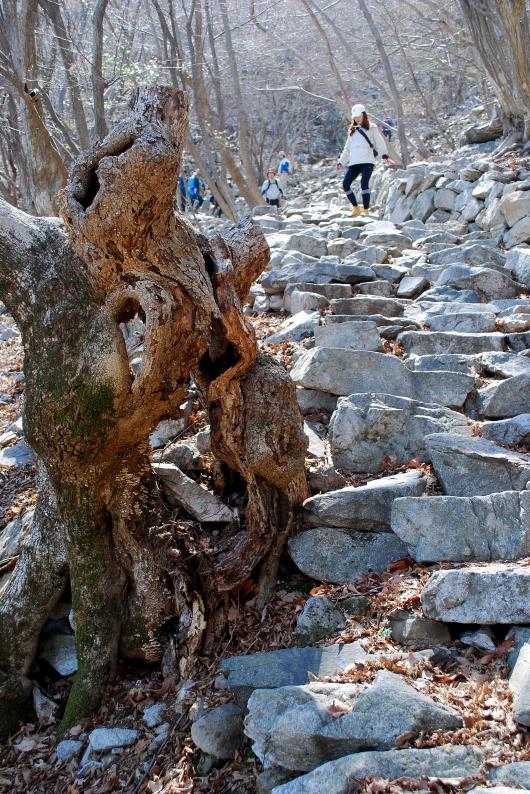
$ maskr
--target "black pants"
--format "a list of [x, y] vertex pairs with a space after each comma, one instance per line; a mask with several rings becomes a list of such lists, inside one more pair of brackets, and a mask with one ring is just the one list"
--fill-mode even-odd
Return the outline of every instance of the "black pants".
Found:
[[371, 163], [363, 163], [349, 166], [343, 180], [343, 188], [350, 202], [353, 206], [357, 206], [357, 201], [352, 186], [353, 181], [361, 174], [361, 188], [363, 204], [364, 209], [368, 209], [370, 205], [370, 195], [369, 182], [375, 165]]
[[278, 209], [280, 205], [280, 203], [279, 198], [275, 199], [270, 199], [266, 198], [266, 201], [268, 205], [277, 207]]

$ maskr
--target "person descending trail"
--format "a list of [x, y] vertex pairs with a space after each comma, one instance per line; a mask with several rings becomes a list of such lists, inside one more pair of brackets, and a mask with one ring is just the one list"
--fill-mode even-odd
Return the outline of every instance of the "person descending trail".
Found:
[[[358, 103], [352, 107], [352, 118], [348, 131], [348, 137], [341, 155], [337, 163], [337, 172], [342, 167], [347, 167], [342, 186], [352, 206], [352, 215], [366, 214], [370, 206], [370, 193], [369, 182], [376, 162], [379, 156], [384, 160], [389, 160], [385, 140], [377, 127], [370, 124], [364, 105]], [[361, 177], [361, 189], [363, 205], [363, 209], [359, 208], [352, 185], [353, 181], [360, 175]]]
[[261, 194], [269, 205], [277, 207], [279, 212], [280, 202], [280, 198], [283, 198], [284, 194], [280, 181], [276, 178], [274, 169], [269, 169], [267, 172], [267, 177], [262, 186], [261, 187]]
[[280, 180], [284, 192], [287, 186], [288, 177], [291, 172], [291, 164], [289, 160], [285, 154], [282, 150], [279, 154], [280, 160], [278, 168], [278, 176]]

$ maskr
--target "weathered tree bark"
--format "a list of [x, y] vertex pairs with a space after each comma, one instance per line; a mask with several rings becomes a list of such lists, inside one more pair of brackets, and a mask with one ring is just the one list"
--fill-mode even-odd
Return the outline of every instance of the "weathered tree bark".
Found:
[[[304, 466], [306, 442], [293, 384], [282, 366], [258, 355], [255, 337], [241, 311], [241, 300], [268, 262], [269, 252], [262, 231], [247, 219], [211, 240], [201, 236], [173, 209], [187, 118], [187, 97], [182, 91], [156, 87], [138, 94], [132, 115], [76, 161], [61, 200], [66, 233], [55, 220], [31, 218], [4, 202], [0, 203], [0, 294], [20, 326], [25, 350], [26, 400], [24, 432], [43, 464], [48, 487], [40, 494], [33, 539], [0, 598], [0, 692], [17, 679], [24, 706], [25, 683], [42, 625], [70, 576], [79, 669], [66, 706], [62, 731], [97, 708], [115, 669], [118, 653], [155, 662], [161, 659], [168, 642], [177, 650], [177, 672], [185, 676], [201, 643], [218, 635], [223, 625], [222, 596], [252, 576], [258, 579], [262, 595], [268, 594], [277, 559], [301, 501], [307, 494]], [[162, 418], [177, 416], [192, 371], [210, 411], [214, 454], [247, 483], [248, 499], [244, 521], [226, 529], [221, 543], [196, 541], [174, 523], [158, 491], [150, 464], [148, 436]], [[138, 315], [145, 320], [145, 352], [140, 370], [132, 374], [119, 325]], [[16, 604], [19, 599], [34, 606], [22, 621]]]

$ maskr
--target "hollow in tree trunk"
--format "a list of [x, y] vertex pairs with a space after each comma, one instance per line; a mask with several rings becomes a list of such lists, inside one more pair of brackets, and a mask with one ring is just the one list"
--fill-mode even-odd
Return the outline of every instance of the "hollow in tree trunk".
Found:
[[[10, 730], [27, 707], [28, 676], [42, 626], [70, 580], [79, 666], [60, 729], [64, 730], [97, 708], [115, 671], [118, 654], [158, 663], [169, 645], [176, 652], [176, 673], [188, 675], [197, 650], [223, 633], [225, 594], [253, 577], [263, 600], [270, 594], [281, 550], [307, 490], [304, 468], [306, 442], [294, 387], [286, 371], [272, 359], [257, 355], [256, 339], [240, 308], [251, 284], [267, 265], [269, 253], [262, 231], [247, 218], [223, 234], [205, 239], [175, 209], [175, 196], [187, 116], [187, 97], [183, 92], [163, 86], [138, 93], [132, 114], [75, 163], [61, 198], [64, 227], [54, 219], [33, 218], [3, 202], [0, 206], [0, 295], [18, 322], [24, 343], [26, 385], [25, 434], [40, 460], [42, 484], [30, 541], [0, 598], [0, 695], [8, 706], [0, 729]], [[149, 435], [162, 418], [177, 416], [192, 374], [210, 414], [213, 454], [247, 485], [245, 519], [226, 526], [220, 541], [207, 537], [204, 525], [191, 532], [173, 520], [157, 488], [150, 462]], [[145, 351], [139, 371], [131, 372], [120, 324], [138, 316], [145, 321]]]

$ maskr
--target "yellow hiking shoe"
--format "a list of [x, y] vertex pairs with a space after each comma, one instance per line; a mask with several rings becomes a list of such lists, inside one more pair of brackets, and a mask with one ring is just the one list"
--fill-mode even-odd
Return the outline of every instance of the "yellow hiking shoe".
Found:
[[358, 206], [352, 206], [351, 213], [353, 216], [357, 216], [363, 213], [360, 207]]

